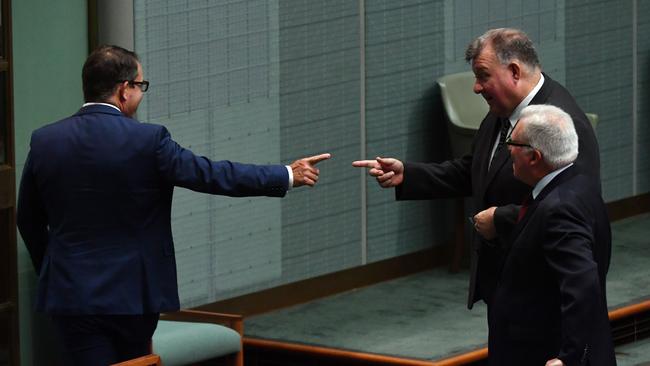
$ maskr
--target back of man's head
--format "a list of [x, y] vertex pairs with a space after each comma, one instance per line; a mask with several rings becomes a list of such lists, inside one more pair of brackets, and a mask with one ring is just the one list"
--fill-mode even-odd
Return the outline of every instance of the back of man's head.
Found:
[[483, 50], [487, 45], [491, 46], [501, 64], [506, 65], [514, 60], [518, 60], [532, 70], [542, 69], [541, 67], [537, 53], [531, 40], [523, 31], [511, 28], [499, 28], [490, 30], [473, 40], [468, 46], [465, 54], [465, 58], [468, 63], [472, 63], [475, 58], [478, 57]]
[[575, 161], [578, 155], [578, 137], [571, 117], [561, 109], [557, 107], [549, 105], [530, 105], [523, 109], [519, 119], [522, 129], [518, 138], [522, 138], [530, 145], [541, 152], [542, 157], [548, 166], [553, 170], [561, 168]]
[[137, 77], [139, 60], [137, 55], [133, 52], [117, 46], [108, 45], [99, 47], [90, 54], [84, 64], [82, 71], [82, 78], [84, 98], [86, 102], [106, 102], [113, 94], [116, 90], [120, 82], [133, 80]]

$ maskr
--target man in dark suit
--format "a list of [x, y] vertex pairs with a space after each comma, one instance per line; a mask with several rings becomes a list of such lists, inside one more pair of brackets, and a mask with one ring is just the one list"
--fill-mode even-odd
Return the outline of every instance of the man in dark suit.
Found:
[[524, 108], [510, 139], [506, 143], [509, 147], [515, 177], [534, 189], [518, 215], [518, 222], [514, 227], [489, 314], [489, 364], [502, 366], [515, 365], [597, 365], [608, 366], [616, 364], [607, 311], [605, 286], [611, 251], [611, 232], [606, 208], [597, 185], [591, 177], [581, 174], [575, 161], [578, 154], [578, 139], [570, 116], [559, 108], [548, 105], [535, 105]]
[[483, 95], [490, 108], [474, 139], [471, 152], [463, 157], [439, 163], [404, 163], [394, 158], [383, 158], [353, 162], [353, 166], [370, 168], [369, 174], [375, 177], [382, 187], [396, 187], [397, 200], [427, 199], [472, 196], [474, 209], [481, 213], [474, 217], [476, 224], [482, 235], [473, 235], [470, 251], [470, 279], [468, 305], [470, 309], [476, 301], [483, 299], [489, 305], [494, 292], [502, 258], [504, 241], [515, 222], [518, 210], [518, 205], [531, 189], [514, 178], [509, 154], [503, 143], [516, 122], [522, 109], [530, 104], [550, 104], [558, 106], [567, 111], [574, 119], [580, 142], [580, 154], [575, 168], [588, 175], [598, 184], [600, 180], [600, 167], [598, 146], [594, 132], [587, 118], [568, 91], [541, 71], [539, 60], [531, 40], [521, 31], [514, 29], [495, 29], [487, 32], [470, 43], [465, 58], [470, 62], [476, 77], [474, 92]]
[[70, 365], [105, 365], [147, 354], [150, 340], [161, 312], [179, 310], [175, 259], [170, 220], [173, 189], [178, 186], [205, 193], [232, 196], [260, 196], [283, 197], [291, 186], [314, 185], [320, 175], [315, 163], [330, 157], [324, 154], [295, 161], [289, 166], [244, 164], [227, 161], [214, 161], [198, 156], [178, 145], [163, 126], [138, 122], [133, 117], [149, 83], [143, 79], [143, 71], [136, 54], [116, 46], [103, 46], [93, 52], [84, 63], [82, 74], [85, 105], [74, 115], [34, 131], [20, 186], [17, 211], [18, 226], [39, 277], [35, 309], [51, 314], [65, 345]]

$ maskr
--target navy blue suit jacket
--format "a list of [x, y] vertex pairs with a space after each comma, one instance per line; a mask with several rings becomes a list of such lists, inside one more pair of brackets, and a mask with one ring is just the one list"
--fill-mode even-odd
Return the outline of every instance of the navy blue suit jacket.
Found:
[[574, 166], [557, 175], [528, 207], [522, 220], [515, 226], [489, 313], [489, 365], [542, 365], [548, 360], [558, 357], [567, 365], [611, 366], [616, 364], [606, 302], [606, 276], [610, 264], [611, 246], [611, 232], [606, 208], [600, 196], [599, 187], [591, 177], [575, 174], [580, 170]]
[[173, 141], [166, 127], [139, 122], [108, 106], [91, 104], [70, 117], [36, 130], [32, 135], [31, 146], [21, 180], [17, 211], [18, 226], [39, 276], [36, 310], [57, 314], [139, 314], [178, 310], [179, 306], [174, 248], [170, 222], [173, 188], [178, 185], [199, 192], [232, 196], [284, 196], [288, 188], [288, 171], [283, 165], [258, 166], [224, 161], [216, 162], [194, 154]]

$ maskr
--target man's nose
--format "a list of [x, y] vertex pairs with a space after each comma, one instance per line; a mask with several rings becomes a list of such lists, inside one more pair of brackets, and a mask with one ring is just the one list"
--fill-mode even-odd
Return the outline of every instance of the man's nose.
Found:
[[482, 86], [477, 79], [474, 83], [473, 88], [473, 92], [477, 94], [479, 94], [483, 91], [483, 87]]

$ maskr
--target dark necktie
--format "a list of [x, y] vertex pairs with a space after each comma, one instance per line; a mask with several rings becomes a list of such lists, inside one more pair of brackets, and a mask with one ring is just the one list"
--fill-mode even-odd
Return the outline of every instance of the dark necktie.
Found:
[[499, 140], [497, 147], [497, 150], [501, 149], [504, 145], [509, 131], [510, 126], [510, 122], [509, 119], [505, 118], [506, 119], [500, 119], [501, 123], [500, 133]]
[[500, 153], [505, 143], [508, 133], [510, 125], [510, 121], [507, 119], [500, 118], [498, 120], [501, 124], [499, 132], [499, 139], [489, 164], [490, 169], [493, 162]]

